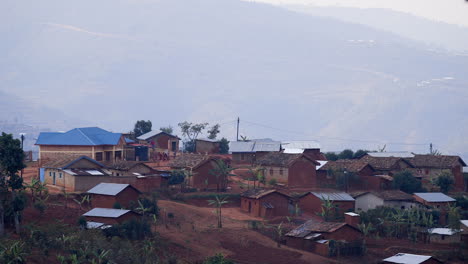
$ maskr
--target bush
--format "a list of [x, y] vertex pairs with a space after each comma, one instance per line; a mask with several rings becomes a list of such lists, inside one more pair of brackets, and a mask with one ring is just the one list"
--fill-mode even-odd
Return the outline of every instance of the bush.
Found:
[[113, 208], [116, 209], [122, 209], [122, 207], [120, 203], [119, 202], [115, 202], [113, 205]]
[[225, 258], [221, 253], [219, 253], [214, 256], [209, 257], [202, 263], [205, 264], [234, 264], [234, 262]]
[[274, 178], [273, 178], [269, 180], [268, 183], [269, 185], [273, 186], [277, 184], [277, 180]]
[[152, 234], [149, 222], [142, 220], [140, 221], [133, 219], [118, 225], [114, 225], [108, 228], [102, 230], [103, 234], [108, 237], [117, 237], [124, 238], [132, 240], [139, 240], [146, 239], [144, 238], [152, 235]]
[[393, 187], [407, 193], [411, 194], [415, 192], [418, 192], [423, 191], [422, 185], [420, 180], [416, 179], [410, 171], [406, 170], [401, 172], [396, 173], [393, 177]]

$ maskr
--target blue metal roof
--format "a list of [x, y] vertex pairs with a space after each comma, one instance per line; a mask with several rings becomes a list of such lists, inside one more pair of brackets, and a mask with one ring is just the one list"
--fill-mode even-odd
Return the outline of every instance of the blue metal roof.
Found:
[[71, 130], [64, 133], [56, 132], [41, 132], [36, 142], [36, 145], [78, 145], [85, 146], [108, 145], [117, 145], [122, 135], [121, 133], [113, 133], [97, 127], [87, 127], [83, 128], [76, 128]]

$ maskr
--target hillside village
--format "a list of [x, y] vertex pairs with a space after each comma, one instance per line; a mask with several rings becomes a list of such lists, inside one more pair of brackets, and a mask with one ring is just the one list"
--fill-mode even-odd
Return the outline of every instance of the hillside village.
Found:
[[[218, 139], [219, 125], [209, 138], [196, 137], [204, 129], [199, 127], [195, 136], [192, 129], [198, 124], [186, 123], [187, 127], [181, 138], [166, 131], [146, 129], [137, 133], [113, 133], [97, 127], [76, 128], [65, 132], [41, 132], [35, 144], [40, 148], [38, 161], [30, 161], [21, 173], [28, 203], [23, 210], [17, 210], [23, 217], [17, 222], [6, 221], [7, 233], [23, 236], [25, 231], [17, 232], [20, 225], [59, 222], [82, 232], [102, 232], [107, 237], [125, 237], [125, 232], [134, 224], [136, 240], [146, 241], [146, 235], [155, 233], [173, 247], [173, 256], [154, 251], [155, 257], [144, 263], [231, 263], [363, 263], [462, 263], [468, 259], [468, 178], [464, 170], [467, 165], [460, 157], [444, 155], [438, 152], [421, 154], [408, 152], [358, 151], [345, 150], [339, 153], [323, 153], [318, 141], [275, 141], [271, 139], [245, 139], [230, 141]], [[61, 258], [42, 256], [52, 262], [71, 263], [72, 258], [80, 257], [79, 253], [62, 249]], [[275, 255], [290, 256], [288, 261]], [[37, 240], [30, 250], [37, 250]]]

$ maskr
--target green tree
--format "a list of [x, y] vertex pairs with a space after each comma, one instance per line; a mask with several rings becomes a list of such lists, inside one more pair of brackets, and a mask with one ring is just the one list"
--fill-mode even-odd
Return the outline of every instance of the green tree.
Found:
[[333, 201], [330, 200], [330, 199], [322, 197], [322, 211], [318, 213], [317, 214], [322, 217], [325, 221], [328, 221], [332, 219], [332, 213], [335, 207]]
[[173, 127], [169, 125], [170, 126], [164, 127], [160, 127], [160, 131], [164, 132], [168, 134], [171, 134], [172, 136], [173, 132]]
[[332, 152], [329, 152], [325, 153], [325, 158], [326, 156], [327, 160], [334, 161], [338, 160], [338, 155], [336, 153]]
[[134, 132], [135, 139], [136, 138], [142, 135], [151, 131], [152, 129], [152, 124], [150, 120], [146, 121], [142, 120], [138, 120], [135, 124], [133, 132]]
[[217, 226], [218, 228], [222, 228], [222, 212], [221, 210], [223, 205], [229, 202], [228, 200], [227, 202], [227, 196], [224, 197], [220, 199], [219, 196], [216, 195], [214, 200], [208, 200], [209, 205], [211, 205], [215, 207], [215, 212], [217, 216]]
[[455, 206], [449, 206], [448, 215], [448, 227], [455, 230], [459, 230], [460, 228], [460, 221], [461, 219], [459, 209], [460, 211], [460, 208]]
[[368, 153], [370, 152], [368, 150], [364, 150], [360, 149], [356, 151], [353, 156], [354, 159], [358, 159], [362, 157]]
[[353, 151], [349, 149], [346, 149], [344, 150], [338, 154], [338, 159], [352, 159], [354, 157], [354, 153]]
[[219, 128], [220, 130], [220, 125], [218, 124], [213, 125], [207, 132], [208, 132], [208, 138], [211, 139], [216, 139], [217, 135], [220, 131]]
[[215, 167], [209, 171], [210, 174], [215, 176], [217, 180], [216, 182], [217, 186], [217, 190], [218, 192], [222, 190], [223, 191], [227, 189], [228, 182], [229, 178], [229, 176], [234, 176], [234, 174], [230, 173], [235, 169], [230, 167], [229, 166], [225, 161], [221, 159], [217, 159], [216, 161], [215, 159]]
[[412, 173], [407, 170], [396, 173], [393, 177], [393, 187], [400, 190], [411, 194], [415, 192], [421, 191], [423, 190], [422, 188], [421, 181], [414, 177]]
[[452, 189], [454, 182], [454, 181], [453, 177], [451, 173], [447, 171], [444, 171], [440, 173], [436, 179], [435, 177], [434, 184], [438, 186], [443, 193], [447, 193]]
[[186, 151], [193, 152], [195, 151], [195, 141], [200, 133], [208, 126], [208, 123], [204, 123], [194, 124], [190, 122], [185, 121], [178, 124], [181, 130], [182, 134], [182, 135], [188, 139], [188, 141], [184, 143], [185, 149]]
[[[25, 168], [24, 159], [24, 153], [21, 147], [21, 140], [13, 138], [12, 134], [1, 133], [0, 140], [0, 236], [4, 236], [4, 226], [5, 210], [4, 210], [6, 203], [11, 203], [14, 209], [21, 209], [21, 199], [17, 198], [17, 192], [23, 189], [23, 179], [18, 176], [17, 172]], [[19, 231], [19, 217], [20, 211], [14, 211], [16, 231]]]
[[229, 152], [229, 141], [225, 138], [223, 136], [219, 142], [219, 152], [222, 154], [228, 154]]

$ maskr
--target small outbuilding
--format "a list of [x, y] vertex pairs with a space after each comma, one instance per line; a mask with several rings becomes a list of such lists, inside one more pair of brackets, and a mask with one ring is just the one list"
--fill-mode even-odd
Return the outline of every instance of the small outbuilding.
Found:
[[456, 200], [455, 199], [440, 192], [428, 192], [424, 193], [414, 193], [414, 196], [415, 200], [426, 206], [427, 206], [439, 209], [447, 209], [448, 207], [449, 206], [454, 204]]
[[91, 195], [91, 202], [93, 207], [112, 208], [117, 204], [124, 208], [129, 208], [132, 203], [137, 204], [138, 198], [141, 193], [138, 189], [129, 184], [107, 183], [101, 183], [86, 192]]
[[278, 216], [285, 216], [289, 215], [290, 197], [287, 195], [276, 190], [257, 189], [253, 189], [245, 192], [241, 194], [241, 211], [242, 211], [256, 217], [262, 217], [266, 218]]
[[88, 222], [93, 222], [102, 223], [110, 225], [119, 224], [132, 219], [138, 219], [141, 215], [132, 211], [128, 210], [121, 209], [101, 208], [95, 208], [83, 214]]
[[408, 264], [437, 264], [442, 263], [442, 262], [430, 256], [423, 255], [419, 255], [404, 253], [399, 253], [391, 257], [387, 258], [383, 260], [383, 263], [389, 263]]
[[322, 208], [324, 208], [324, 203], [327, 201], [331, 201], [333, 208], [331, 214], [337, 216], [336, 218], [340, 217], [346, 212], [350, 212], [354, 211], [355, 205], [355, 200], [352, 196], [347, 193], [341, 192], [308, 192], [299, 197], [299, 206], [302, 211], [312, 214], [316, 214], [322, 212]]
[[432, 229], [428, 229], [429, 238], [429, 242], [432, 243], [445, 244], [460, 243], [461, 241], [461, 231], [463, 230], [459, 230], [448, 228], [430, 228]]
[[202, 139], [196, 139], [195, 142], [195, 152], [199, 153], [208, 154], [216, 154], [220, 153], [220, 144], [219, 140], [204, 138], [200, 138]]
[[[352, 243], [360, 245], [363, 241], [363, 234], [357, 227], [345, 222], [319, 222], [316, 220], [309, 220], [300, 226], [292, 230], [286, 234], [286, 244], [291, 247], [309, 251], [325, 256], [330, 256], [330, 240], [339, 241], [343, 241], [348, 243]], [[348, 219], [354, 219], [352, 217]]]

